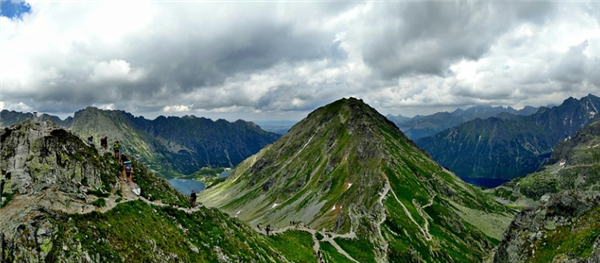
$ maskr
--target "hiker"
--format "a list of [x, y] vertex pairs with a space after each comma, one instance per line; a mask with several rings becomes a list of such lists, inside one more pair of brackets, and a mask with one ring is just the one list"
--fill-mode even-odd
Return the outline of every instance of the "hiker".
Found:
[[125, 162], [129, 161], [127, 157], [125, 156], [127, 155], [121, 155], [120, 157], [121, 171], [121, 175], [122, 173], [121, 177], [125, 180], [126, 180], [125, 169]]
[[270, 224], [269, 225], [268, 224], [266, 228], [265, 228], [267, 236], [268, 234], [269, 236], [269, 232], [271, 229]]
[[131, 180], [132, 182], [132, 177], [133, 169], [131, 165], [131, 161], [128, 161], [124, 162], [125, 168], [126, 178], [128, 185]]
[[120, 155], [120, 164], [122, 165], [125, 163], [123, 162], [129, 161], [127, 157], [125, 156], [127, 155]]
[[191, 194], [190, 198], [191, 196], [191, 201], [192, 207], [195, 207], [196, 203], [196, 200], [197, 196], [194, 190], [193, 189]]
[[119, 159], [119, 150], [120, 144], [119, 146], [119, 141], [115, 141], [113, 145], [113, 149], [115, 158]]
[[89, 136], [88, 139], [88, 141], [91, 145], [93, 142], [93, 136]]
[[260, 224], [261, 223], [257, 224], [257, 229], [260, 230], [261, 230]]
[[107, 137], [101, 137], [100, 139], [101, 145], [104, 149], [105, 152], [107, 149]]

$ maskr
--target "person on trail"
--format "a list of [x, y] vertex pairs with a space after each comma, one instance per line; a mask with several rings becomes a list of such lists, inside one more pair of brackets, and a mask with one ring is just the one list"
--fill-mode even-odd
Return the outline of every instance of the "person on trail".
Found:
[[192, 192], [190, 196], [191, 200], [191, 204], [193, 208], [194, 207], [196, 206], [196, 202], [197, 196], [194, 190], [192, 190]]
[[128, 185], [132, 180], [133, 168], [132, 169], [131, 161], [127, 161], [125, 163], [124, 161], [125, 168], [126, 178]]
[[101, 137], [100, 142], [101, 140], [101, 145], [104, 149], [105, 152], [107, 149], [107, 141], [108, 143], [107, 137]]
[[119, 141], [115, 141], [113, 145], [113, 149], [115, 158], [119, 159], [119, 150], [120, 144], [119, 146]]
[[261, 230], [260, 224], [257, 224], [257, 229], [260, 230]]
[[125, 169], [125, 162], [129, 161], [127, 157], [125, 156], [127, 155], [121, 155], [120, 157], [121, 171], [121, 175], [122, 173], [121, 178], [124, 178], [122, 179], [126, 180]]
[[267, 237], [269, 235], [269, 231], [271, 230], [270, 224], [266, 226], [268, 227], [265, 228], [266, 232]]
[[93, 142], [93, 136], [89, 136], [88, 139], [88, 141], [91, 145]]

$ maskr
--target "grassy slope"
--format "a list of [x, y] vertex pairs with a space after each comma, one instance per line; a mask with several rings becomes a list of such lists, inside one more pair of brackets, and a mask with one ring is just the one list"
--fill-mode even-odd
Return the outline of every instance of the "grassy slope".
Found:
[[56, 235], [57, 239], [51, 249], [49, 256], [79, 258], [84, 256], [84, 251], [93, 256], [99, 255], [102, 261], [151, 262], [163, 258], [167, 255], [177, 261], [190, 262], [215, 262], [224, 257], [243, 262], [258, 261], [262, 262], [269, 261], [315, 262], [316, 258], [312, 249], [312, 239], [308, 233], [295, 231], [267, 237], [252, 230], [239, 220], [231, 218], [216, 210], [202, 208], [197, 212], [188, 214], [174, 208], [151, 206], [139, 200], [121, 204], [104, 214], [98, 213], [66, 215], [62, 214], [53, 220], [60, 230]]
[[[284, 225], [290, 220], [285, 211], [303, 214], [310, 210], [309, 206], [319, 210], [312, 221], [307, 222], [315, 229], [336, 227], [339, 232], [350, 231], [352, 221], [347, 219], [347, 213], [361, 205], [372, 211], [382, 190], [385, 176], [390, 182], [392, 190], [420, 227], [428, 220], [434, 243], [425, 241], [417, 227], [407, 216], [395, 199], [388, 194], [384, 201], [385, 209], [389, 212], [381, 233], [389, 243], [388, 259], [414, 251], [419, 255], [415, 257], [431, 261], [438, 261], [450, 258], [473, 261], [480, 260], [500, 237], [502, 229], [507, 225], [512, 215], [504, 207], [444, 170], [394, 128], [386, 124], [363, 127], [355, 122], [344, 122], [350, 115], [339, 105], [333, 105], [317, 115], [325, 119], [311, 119], [300, 122], [299, 126], [321, 124], [315, 128], [293, 129], [272, 147], [268, 147], [239, 166], [229, 179], [202, 197], [211, 205], [216, 205], [233, 214], [241, 211], [240, 218], [253, 223], [260, 219], [270, 223], [279, 220]], [[371, 241], [376, 235], [371, 227], [376, 219], [369, 219], [365, 217], [356, 231], [359, 236]], [[366, 129], [379, 129], [378, 137], [363, 140], [359, 136], [373, 136], [362, 132]], [[498, 220], [496, 225], [478, 219], [477, 213], [488, 215]], [[425, 214], [421, 215], [418, 210], [436, 195], [434, 205], [423, 210]], [[279, 188], [265, 192], [262, 186], [269, 180]], [[339, 120], [342, 124], [326, 125], [328, 119]], [[384, 146], [377, 144], [378, 140], [388, 143]], [[361, 252], [351, 256], [362, 257]], [[364, 156], [377, 156], [371, 160]], [[275, 202], [280, 206], [271, 208]], [[348, 182], [354, 183], [349, 189]], [[301, 179], [309, 175], [308, 180]]]

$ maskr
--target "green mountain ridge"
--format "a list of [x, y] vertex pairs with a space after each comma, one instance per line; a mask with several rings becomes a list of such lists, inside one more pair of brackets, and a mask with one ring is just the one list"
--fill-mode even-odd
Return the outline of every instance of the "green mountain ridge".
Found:
[[361, 262], [397, 262], [420, 261], [430, 262], [467, 261], [481, 261], [498, 240], [512, 216], [509, 210], [441, 167], [411, 141], [390, 121], [360, 100], [352, 98], [337, 101], [313, 111], [276, 142], [266, 147], [239, 165], [226, 181], [201, 193], [200, 198], [206, 205], [216, 207], [252, 225], [258, 224], [284, 228], [294, 221], [299, 222], [326, 235], [333, 236], [335, 244], [362, 244], [363, 249], [372, 250], [372, 254], [349, 254], [353, 257], [366, 256]]
[[578, 100], [573, 98], [566, 99], [561, 105], [550, 108], [541, 107], [535, 114], [527, 116], [509, 116], [503, 115], [498, 118], [476, 119], [428, 137], [417, 140], [416, 143], [430, 154], [437, 162], [453, 171], [462, 178], [499, 178], [510, 179], [523, 176], [536, 171], [542, 167], [558, 142], [574, 134], [589, 124], [600, 119], [600, 98], [590, 94]]

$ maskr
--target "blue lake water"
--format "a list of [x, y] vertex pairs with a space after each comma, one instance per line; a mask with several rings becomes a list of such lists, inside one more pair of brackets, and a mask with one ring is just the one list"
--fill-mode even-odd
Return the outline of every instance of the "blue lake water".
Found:
[[221, 173], [221, 174], [216, 177], [218, 178], [224, 178], [228, 177], [231, 173], [231, 170], [227, 170]]
[[511, 181], [510, 180], [499, 178], [460, 178], [464, 181], [470, 184], [481, 186], [487, 188], [493, 188], [498, 186], [509, 181]]
[[171, 179], [167, 181], [176, 189], [182, 193], [186, 195], [192, 194], [191, 193], [191, 191], [194, 190], [197, 192], [204, 190], [206, 187], [205, 183], [198, 181], [194, 180], [182, 179]]

